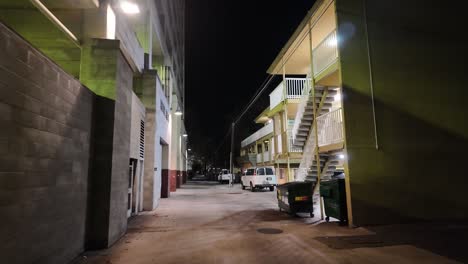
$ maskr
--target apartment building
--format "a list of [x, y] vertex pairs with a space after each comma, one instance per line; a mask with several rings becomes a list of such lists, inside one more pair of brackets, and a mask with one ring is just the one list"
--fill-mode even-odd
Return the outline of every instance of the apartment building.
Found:
[[169, 197], [183, 181], [186, 169], [186, 133], [184, 125], [184, 1], [142, 0], [85, 0], [79, 1], [37, 0], [6, 0], [0, 2], [0, 173], [1, 204], [0, 253], [10, 263], [66, 263], [86, 249], [108, 248], [126, 232], [128, 218], [144, 210], [154, 210], [158, 205], [160, 198]]
[[238, 163], [242, 165], [242, 170], [252, 166], [273, 166], [277, 175], [277, 179], [280, 184], [296, 180], [295, 176], [298, 172], [299, 165], [302, 157], [302, 148], [298, 147], [293, 144], [292, 131], [293, 122], [295, 117], [302, 93], [308, 84], [305, 78], [296, 78], [284, 77], [282, 81], [269, 95], [270, 103], [268, 107], [255, 119], [255, 122], [264, 126], [241, 142], [241, 151]]
[[454, 50], [462, 50], [463, 43], [456, 35], [457, 16], [451, 15], [454, 9], [441, 4], [429, 5], [424, 2], [410, 4], [403, 1], [390, 2], [355, 0], [322, 0], [316, 2], [288, 42], [278, 55], [268, 70], [270, 74], [282, 76], [302, 76], [307, 82], [301, 96], [291, 130], [293, 145], [302, 149], [302, 157], [295, 180], [317, 181], [316, 196], [321, 181], [331, 179], [337, 171], [345, 174], [349, 226], [449, 219], [466, 219], [468, 204], [462, 194], [467, 182], [464, 172], [458, 173], [450, 169], [455, 164], [462, 164], [466, 156], [463, 152], [467, 149], [468, 128], [463, 116], [468, 112], [461, 101], [468, 97], [463, 84], [466, 78], [459, 66], [463, 58], [452, 60]]

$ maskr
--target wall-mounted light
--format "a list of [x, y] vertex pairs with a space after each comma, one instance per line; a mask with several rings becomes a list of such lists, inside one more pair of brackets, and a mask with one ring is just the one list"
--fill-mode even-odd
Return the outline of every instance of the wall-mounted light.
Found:
[[120, 4], [120, 6], [123, 12], [127, 14], [136, 14], [140, 13], [140, 10], [137, 4], [132, 2], [126, 1], [122, 1]]
[[337, 36], [335, 35], [331, 36], [326, 42], [327, 42], [327, 46], [332, 47], [336, 47], [338, 43]]
[[188, 137], [188, 134], [184, 133], [182, 136], [184, 137]]
[[338, 155], [339, 159], [344, 159], [345, 157], [345, 155], [344, 154], [340, 154]]
[[341, 94], [342, 93], [338, 93], [334, 96], [334, 100], [336, 101], [340, 101], [342, 97]]
[[191, 151], [190, 147], [188, 150], [187, 148], [187, 151]]

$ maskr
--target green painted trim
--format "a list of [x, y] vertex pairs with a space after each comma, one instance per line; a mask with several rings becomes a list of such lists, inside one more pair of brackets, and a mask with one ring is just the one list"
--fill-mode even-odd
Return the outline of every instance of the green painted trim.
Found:
[[268, 116], [271, 117], [277, 113], [282, 111], [282, 109], [283, 111], [286, 105], [284, 100], [283, 102], [279, 104], [274, 108], [269, 111]]
[[258, 115], [254, 120], [256, 123], [262, 123], [257, 120], [264, 116], [270, 117], [269, 114], [270, 108], [268, 107]]

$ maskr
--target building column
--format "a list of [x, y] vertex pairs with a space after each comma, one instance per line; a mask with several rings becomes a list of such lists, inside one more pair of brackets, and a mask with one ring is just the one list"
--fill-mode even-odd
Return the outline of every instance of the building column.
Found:
[[97, 95], [93, 117], [93, 141], [90, 176], [87, 241], [88, 248], [92, 249], [105, 248], [113, 244], [126, 232], [127, 224], [127, 204], [130, 139], [131, 105], [133, 78], [133, 72], [120, 51], [118, 40], [91, 39], [82, 46], [80, 81]]
[[178, 103], [178, 99], [176, 95], [172, 95], [171, 109], [171, 143], [170, 164], [168, 173], [169, 179], [170, 192], [175, 192], [177, 188], [177, 183], [180, 173], [180, 169], [179, 165], [180, 161], [181, 137], [181, 116], [174, 113], [179, 107]]
[[135, 92], [142, 102], [146, 109], [145, 132], [145, 152], [144, 175], [144, 180], [143, 203], [145, 211], [153, 211], [159, 204], [160, 197], [167, 197], [167, 186], [163, 178], [165, 175], [163, 167], [168, 167], [163, 165], [163, 147], [161, 144], [161, 136], [158, 132], [157, 116], [158, 110], [156, 106], [158, 101], [157, 94], [158, 75], [156, 70], [145, 70], [141, 76], [136, 79]]

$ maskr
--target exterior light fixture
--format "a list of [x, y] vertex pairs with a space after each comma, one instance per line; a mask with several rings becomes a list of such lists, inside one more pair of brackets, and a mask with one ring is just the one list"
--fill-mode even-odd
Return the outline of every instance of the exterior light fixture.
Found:
[[184, 133], [182, 136], [184, 137], [188, 137], [188, 134]]
[[336, 47], [338, 43], [337, 37], [335, 34], [334, 36], [330, 36], [330, 38], [325, 42], [327, 42], [327, 46], [332, 47]]
[[191, 151], [190, 147], [188, 150], [187, 148], [187, 151]]
[[132, 2], [126, 1], [122, 1], [120, 5], [121, 8], [124, 13], [129, 14], [136, 14], [140, 13], [140, 10], [137, 4]]
[[340, 101], [342, 97], [341, 94], [342, 93], [339, 93], [334, 96], [335, 101]]
[[180, 108], [181, 107], [177, 107], [177, 108], [174, 114], [178, 116], [181, 116], [183, 114]]
[[340, 154], [337, 156], [341, 159], [344, 159], [345, 157], [345, 155], [344, 154]]

